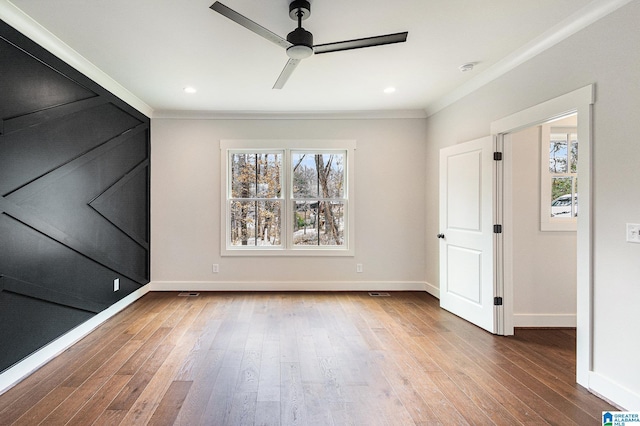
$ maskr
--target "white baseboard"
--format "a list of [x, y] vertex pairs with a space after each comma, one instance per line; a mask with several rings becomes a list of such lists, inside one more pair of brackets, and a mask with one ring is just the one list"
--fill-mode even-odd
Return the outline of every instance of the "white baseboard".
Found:
[[439, 299], [439, 287], [437, 287], [431, 284], [432, 283], [425, 282], [425, 291], [435, 297]]
[[513, 314], [513, 323], [514, 327], [576, 327], [577, 325], [576, 314]]
[[151, 281], [151, 291], [426, 291], [426, 282], [400, 281], [395, 282], [387, 281], [360, 282], [316, 281], [311, 282], [295, 281], [283, 281], [279, 282], [269, 281], [229, 281], [225, 282], [211, 281]]
[[218, 282], [196, 281], [156, 281], [148, 284], [56, 339], [0, 374], [0, 395], [21, 381], [39, 368], [90, 333], [104, 322], [131, 304], [150, 291], [426, 291], [431, 294], [437, 295], [437, 288], [425, 282], [402, 281], [392, 282], [388, 281], [372, 282], [302, 282], [298, 281], [284, 282]]
[[49, 361], [86, 336], [104, 322], [125, 308], [150, 291], [150, 286], [146, 285], [130, 294], [116, 303], [43, 347], [0, 374], [0, 395], [15, 385]]
[[589, 372], [589, 390], [598, 396], [609, 401], [623, 411], [631, 411], [636, 412], [640, 411], [640, 395], [625, 387], [595, 372]]

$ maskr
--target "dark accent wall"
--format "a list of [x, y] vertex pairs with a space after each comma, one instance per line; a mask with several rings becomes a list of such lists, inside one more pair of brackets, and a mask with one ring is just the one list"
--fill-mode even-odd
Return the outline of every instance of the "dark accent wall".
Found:
[[[40, 47], [0, 20], [0, 372], [149, 282], [149, 173], [150, 119]], [[119, 279], [120, 291], [113, 292], [113, 279]]]

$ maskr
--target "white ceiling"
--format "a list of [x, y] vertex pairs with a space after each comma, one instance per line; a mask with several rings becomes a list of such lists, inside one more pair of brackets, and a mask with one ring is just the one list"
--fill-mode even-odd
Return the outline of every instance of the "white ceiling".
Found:
[[[407, 31], [409, 35], [406, 43], [318, 55], [303, 60], [282, 90], [271, 89], [288, 58], [283, 49], [209, 9], [214, 0], [12, 0], [13, 4], [157, 112], [165, 111], [315, 111], [424, 110], [439, 102], [447, 95], [487, 72], [493, 66], [542, 36], [558, 30], [558, 24], [566, 25], [591, 6], [589, 0], [312, 0], [311, 17], [302, 25], [314, 34], [315, 44]], [[283, 37], [297, 26], [288, 14], [288, 0], [222, 0], [224, 4]], [[474, 72], [461, 73], [457, 67], [466, 62], [477, 62]], [[195, 86], [197, 93], [189, 95], [182, 91], [185, 86]], [[395, 94], [382, 93], [387, 86], [397, 87]]]

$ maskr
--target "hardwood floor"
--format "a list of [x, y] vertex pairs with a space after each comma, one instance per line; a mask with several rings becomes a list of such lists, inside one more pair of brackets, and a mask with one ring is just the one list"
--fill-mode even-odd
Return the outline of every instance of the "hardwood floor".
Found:
[[365, 293], [201, 293], [196, 297], [182, 297], [175, 293], [149, 293], [0, 397], [0, 425], [90, 425], [253, 425], [491, 425], [542, 424], [565, 425], [601, 425], [601, 411], [616, 409], [575, 384], [575, 330], [517, 330], [515, 337], [495, 337], [440, 309], [437, 300], [424, 292], [394, 292], [388, 297], [372, 297]]

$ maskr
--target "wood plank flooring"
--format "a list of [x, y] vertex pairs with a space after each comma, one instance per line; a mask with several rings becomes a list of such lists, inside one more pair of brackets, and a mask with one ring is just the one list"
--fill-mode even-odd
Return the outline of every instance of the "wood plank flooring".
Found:
[[437, 299], [420, 292], [391, 292], [389, 297], [371, 297], [367, 293], [351, 292], [343, 293], [201, 293], [196, 297], [182, 297], [175, 293], [149, 293], [0, 397], [0, 425], [391, 425], [600, 425], [601, 411], [616, 409], [575, 384], [575, 330], [518, 330], [513, 337], [493, 336], [439, 308]]

